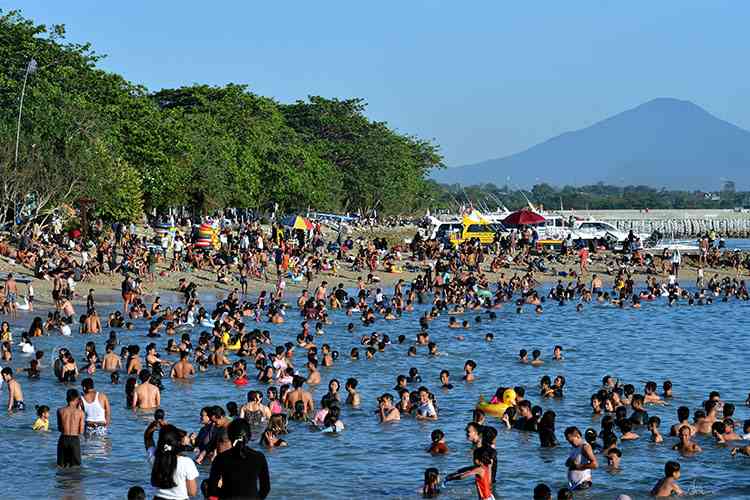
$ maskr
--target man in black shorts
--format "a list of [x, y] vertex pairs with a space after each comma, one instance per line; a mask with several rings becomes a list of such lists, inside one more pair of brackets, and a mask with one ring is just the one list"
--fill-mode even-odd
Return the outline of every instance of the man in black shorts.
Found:
[[80, 408], [81, 403], [79, 392], [75, 389], [69, 389], [66, 396], [67, 406], [58, 409], [57, 413], [58, 429], [61, 433], [58, 443], [57, 452], [57, 465], [61, 467], [81, 466], [80, 436], [84, 431], [85, 414]]

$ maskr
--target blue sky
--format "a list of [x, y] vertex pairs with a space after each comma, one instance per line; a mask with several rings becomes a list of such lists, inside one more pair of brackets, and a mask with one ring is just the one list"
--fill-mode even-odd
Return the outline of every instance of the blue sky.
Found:
[[366, 98], [371, 118], [386, 121], [397, 129], [439, 142], [448, 165], [459, 165], [511, 154], [565, 131], [580, 128], [656, 97], [674, 97], [693, 101], [719, 117], [750, 130], [749, 37], [750, 2], [712, 0], [527, 2], [423, 0], [363, 2], [351, 1], [285, 2], [233, 1], [195, 2], [139, 1], [120, 2], [35, 0], [18, 2], [4, 9], [18, 8], [39, 24], [65, 23], [70, 41], [90, 41], [98, 52], [109, 55], [101, 65], [153, 90], [196, 83], [223, 84], [230, 82], [247, 83], [253, 91], [287, 103], [311, 95]]

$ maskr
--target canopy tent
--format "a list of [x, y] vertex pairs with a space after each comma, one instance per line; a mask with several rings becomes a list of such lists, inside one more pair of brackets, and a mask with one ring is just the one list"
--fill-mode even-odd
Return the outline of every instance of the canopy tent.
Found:
[[288, 227], [292, 229], [299, 229], [304, 231], [311, 230], [313, 226], [312, 222], [308, 219], [304, 217], [300, 216], [289, 216], [284, 218], [280, 221], [284, 227]]
[[504, 224], [516, 226], [521, 225], [532, 225], [541, 223], [545, 221], [545, 218], [541, 215], [527, 209], [523, 209], [512, 213], [503, 220]]

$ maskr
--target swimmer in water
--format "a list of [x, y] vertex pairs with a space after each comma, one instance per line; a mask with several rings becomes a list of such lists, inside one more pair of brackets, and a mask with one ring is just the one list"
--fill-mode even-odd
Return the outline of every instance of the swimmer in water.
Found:
[[464, 375], [463, 380], [466, 382], [471, 382], [475, 380], [475, 376], [474, 376], [473, 372], [476, 368], [477, 365], [475, 361], [471, 360], [467, 360], [464, 366]]
[[355, 407], [359, 407], [361, 402], [359, 393], [357, 391], [358, 382], [356, 378], [348, 378], [345, 384], [345, 390], [347, 391], [347, 395], [346, 404]]
[[670, 430], [670, 436], [678, 436], [680, 427], [687, 426], [694, 434], [695, 430], [694, 427], [690, 424], [689, 420], [690, 414], [690, 409], [685, 406], [680, 406], [677, 410], [678, 423], [673, 425]]
[[679, 443], [675, 444], [672, 448], [674, 450], [684, 454], [692, 454], [701, 452], [702, 448], [696, 443], [692, 441], [692, 432], [690, 426], [681, 426], [678, 431]]
[[474, 466], [467, 469], [455, 472], [446, 476], [446, 481], [460, 480], [472, 477], [475, 479], [475, 484], [477, 495], [480, 500], [495, 500], [492, 490], [492, 478], [491, 467], [493, 462], [492, 457], [492, 453], [488, 447], [481, 447], [474, 450], [473, 455]]
[[664, 477], [658, 481], [651, 491], [650, 494], [655, 497], [668, 497], [674, 495], [682, 496], [684, 493], [677, 483], [681, 475], [679, 462], [669, 461], [665, 464], [664, 471]]
[[649, 430], [651, 433], [651, 442], [658, 444], [663, 442], [663, 438], [660, 433], [658, 428], [661, 422], [658, 416], [653, 416], [649, 418], [648, 425]]
[[553, 350], [553, 357], [552, 359], [556, 361], [562, 361], [563, 359], [562, 353], [563, 349], [561, 345], [556, 345]]
[[450, 374], [448, 370], [443, 370], [440, 372], [440, 376], [441, 388], [445, 390], [449, 390], [453, 389], [454, 385], [450, 383]]
[[532, 359], [530, 363], [533, 366], [538, 367], [536, 366], [540, 366], [545, 363], [544, 362], [540, 357], [541, 357], [541, 351], [537, 349], [536, 349], [532, 351]]
[[448, 448], [446, 444], [445, 435], [443, 431], [438, 429], [432, 431], [431, 436], [431, 445], [428, 447], [427, 452], [433, 455], [440, 455], [448, 453]]
[[385, 393], [377, 399], [378, 403], [378, 413], [379, 421], [383, 423], [400, 420], [400, 413], [398, 409], [393, 406], [393, 396], [389, 393]]
[[620, 464], [622, 453], [620, 449], [616, 448], [610, 448], [605, 453], [610, 470], [620, 470]]

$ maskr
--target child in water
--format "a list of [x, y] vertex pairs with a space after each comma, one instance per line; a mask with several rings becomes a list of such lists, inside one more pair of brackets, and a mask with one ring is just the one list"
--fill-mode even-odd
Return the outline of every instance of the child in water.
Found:
[[664, 478], [660, 479], [651, 491], [651, 495], [657, 497], [668, 497], [674, 494], [679, 495], [683, 495], [684, 493], [677, 483], [680, 477], [680, 463], [673, 461], [668, 461], [665, 465], [665, 469]]
[[32, 430], [37, 431], [41, 431], [45, 432], [49, 431], [49, 407], [45, 405], [39, 405], [41, 406], [36, 406], [37, 418], [32, 427]]
[[495, 500], [492, 490], [492, 475], [491, 468], [493, 460], [491, 450], [485, 447], [481, 447], [474, 450], [473, 455], [474, 466], [469, 467], [448, 475], [446, 481], [465, 479], [474, 476], [476, 489], [479, 500]]
[[424, 484], [422, 490], [422, 494], [423, 498], [436, 498], [440, 492], [439, 485], [439, 472], [437, 468], [431, 468], [426, 468], [424, 475]]
[[445, 442], [445, 436], [443, 430], [437, 429], [432, 431], [431, 436], [431, 445], [427, 450], [430, 454], [435, 455], [440, 455], [444, 454], [448, 452], [448, 448]]

